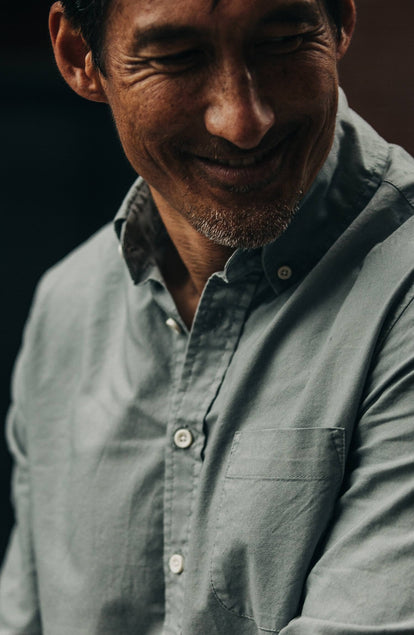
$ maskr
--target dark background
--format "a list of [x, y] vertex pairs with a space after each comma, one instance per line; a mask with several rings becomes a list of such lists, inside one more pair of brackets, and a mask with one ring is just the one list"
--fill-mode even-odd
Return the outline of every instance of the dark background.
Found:
[[[15, 3], [18, 8], [2, 9], [0, 15], [1, 32], [0, 43], [0, 179], [1, 231], [0, 268], [3, 292], [1, 310], [0, 416], [3, 421], [8, 408], [10, 375], [36, 282], [45, 270], [113, 217], [134, 175], [122, 153], [107, 106], [87, 102], [73, 94], [60, 78], [53, 61], [47, 30], [48, 0]], [[359, 16], [358, 26], [350, 51], [340, 66], [340, 78], [351, 105], [361, 114], [388, 140], [402, 145], [414, 155], [414, 0], [359, 0], [357, 4]], [[0, 451], [0, 559], [3, 554], [12, 520], [9, 498], [10, 461], [1, 436]]]

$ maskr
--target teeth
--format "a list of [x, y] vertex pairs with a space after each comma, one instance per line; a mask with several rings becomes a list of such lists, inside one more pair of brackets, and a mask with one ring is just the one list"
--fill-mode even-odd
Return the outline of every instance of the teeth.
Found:
[[253, 165], [257, 162], [257, 158], [246, 158], [244, 159], [234, 160], [230, 160], [227, 162], [230, 167], [238, 168], [239, 167], [248, 167]]
[[213, 158], [207, 160], [217, 163], [221, 165], [233, 168], [238, 168], [249, 167], [254, 165], [261, 161], [265, 155], [265, 153], [260, 154], [254, 157], [250, 157], [234, 159], [223, 159], [216, 156]]

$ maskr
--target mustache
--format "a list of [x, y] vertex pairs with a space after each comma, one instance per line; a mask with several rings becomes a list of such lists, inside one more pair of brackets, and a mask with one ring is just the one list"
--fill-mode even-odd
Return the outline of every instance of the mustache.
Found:
[[283, 131], [268, 131], [257, 146], [253, 148], [245, 149], [241, 148], [226, 140], [218, 137], [212, 137], [204, 144], [184, 143], [177, 147], [178, 152], [188, 155], [193, 155], [211, 160], [221, 159], [228, 160], [235, 160], [264, 155], [276, 149], [278, 145], [285, 141], [290, 136], [294, 136], [298, 129], [297, 125], [293, 126], [291, 125]]

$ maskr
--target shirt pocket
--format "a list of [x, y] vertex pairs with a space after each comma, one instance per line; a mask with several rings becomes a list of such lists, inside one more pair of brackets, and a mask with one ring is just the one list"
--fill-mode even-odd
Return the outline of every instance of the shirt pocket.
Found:
[[216, 598], [223, 607], [242, 618], [253, 620], [259, 629], [277, 633], [297, 612], [303, 587], [314, 551], [328, 523], [343, 476], [345, 447], [345, 430], [337, 428], [289, 428], [283, 429], [257, 429], [235, 433], [223, 486], [210, 569], [212, 587]]

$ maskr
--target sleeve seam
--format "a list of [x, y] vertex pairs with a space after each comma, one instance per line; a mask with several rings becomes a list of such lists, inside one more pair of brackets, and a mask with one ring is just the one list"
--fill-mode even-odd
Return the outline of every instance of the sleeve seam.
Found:
[[405, 192], [397, 185], [391, 181], [387, 179], [384, 179], [383, 183], [388, 185], [398, 192], [399, 194], [409, 206], [413, 211], [414, 209], [414, 201], [411, 201], [407, 196]]

